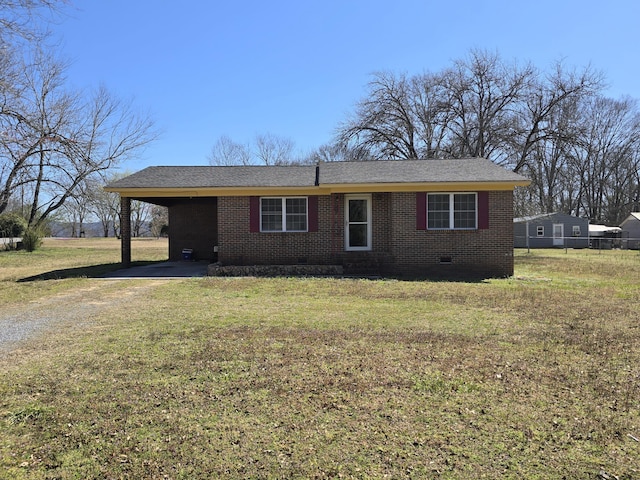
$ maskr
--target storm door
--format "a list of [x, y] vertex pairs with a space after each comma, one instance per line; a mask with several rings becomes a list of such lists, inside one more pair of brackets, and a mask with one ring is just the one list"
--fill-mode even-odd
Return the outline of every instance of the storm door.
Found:
[[556, 246], [564, 246], [564, 225], [562, 224], [553, 224], [553, 245]]
[[345, 199], [345, 250], [350, 251], [367, 250], [371, 250], [372, 237], [371, 218], [371, 195], [347, 195]]

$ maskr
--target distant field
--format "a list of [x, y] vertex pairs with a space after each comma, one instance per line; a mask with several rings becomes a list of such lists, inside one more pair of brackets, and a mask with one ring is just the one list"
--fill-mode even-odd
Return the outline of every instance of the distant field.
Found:
[[[82, 289], [93, 292], [94, 314], [79, 324], [68, 324], [0, 356], [0, 472], [13, 479], [76, 478], [538, 478], [640, 478], [640, 254], [636, 251], [546, 250], [516, 252], [515, 278], [480, 282], [406, 282], [393, 280], [212, 278], [163, 281], [109, 281], [86, 278], [19, 280], [55, 270], [86, 268], [119, 261], [119, 243], [99, 240], [48, 243], [36, 254], [0, 252], [0, 308], [35, 302]], [[166, 259], [166, 244], [134, 242], [134, 260]], [[109, 302], [119, 291], [128, 293], [125, 302]]]

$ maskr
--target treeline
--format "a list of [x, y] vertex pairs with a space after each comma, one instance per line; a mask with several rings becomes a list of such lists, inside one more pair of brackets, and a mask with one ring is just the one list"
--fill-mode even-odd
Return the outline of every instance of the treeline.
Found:
[[[83, 183], [78, 195], [69, 199], [61, 209], [60, 214], [54, 217], [58, 225], [66, 225], [65, 232], [74, 237], [83, 235], [84, 227], [89, 222], [99, 225], [99, 236], [107, 237], [111, 236], [119, 237], [121, 224], [120, 195], [116, 193], [104, 191], [103, 186], [126, 176], [131, 172], [109, 174], [100, 179], [93, 179]], [[168, 224], [168, 211], [166, 207], [152, 204], [138, 200], [131, 200], [130, 216], [131, 232], [132, 237], [151, 236], [159, 237], [167, 232]], [[53, 236], [58, 232], [52, 231]]]
[[[66, 200], [61, 208], [41, 222], [39, 232], [43, 235], [79, 237], [86, 236], [119, 237], [121, 225], [120, 196], [116, 193], [105, 192], [103, 188], [104, 183], [110, 183], [128, 174], [126, 173], [108, 174], [103, 178], [92, 178], [82, 182], [77, 193]], [[168, 232], [168, 208], [132, 199], [130, 213], [131, 233], [132, 237], [151, 236], [158, 237]], [[30, 228], [20, 207], [17, 203], [9, 212], [0, 213], [0, 238], [22, 237]]]
[[358, 103], [352, 116], [339, 126], [334, 146], [325, 147], [329, 159], [337, 154], [352, 158], [396, 159], [485, 157], [532, 179], [531, 187], [517, 191], [516, 211], [518, 215], [538, 213], [562, 212], [588, 218], [592, 221], [617, 225], [632, 211], [640, 211], [640, 114], [636, 100], [629, 98], [613, 99], [604, 95], [604, 76], [590, 68], [575, 70], [558, 63], [550, 71], [542, 71], [529, 64], [506, 63], [498, 54], [474, 50], [464, 59], [453, 62], [452, 66], [440, 72], [409, 76], [391, 73], [376, 73], [368, 87], [367, 96]]

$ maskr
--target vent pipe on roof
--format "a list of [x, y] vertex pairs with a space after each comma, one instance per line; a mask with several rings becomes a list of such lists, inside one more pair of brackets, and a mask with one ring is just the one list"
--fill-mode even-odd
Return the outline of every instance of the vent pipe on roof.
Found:
[[315, 180], [315, 186], [319, 186], [319, 178], [320, 168], [319, 164], [316, 165]]

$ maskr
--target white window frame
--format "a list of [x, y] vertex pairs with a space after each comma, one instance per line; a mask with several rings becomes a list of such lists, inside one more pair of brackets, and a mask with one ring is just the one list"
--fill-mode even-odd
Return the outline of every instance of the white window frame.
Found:
[[[345, 232], [344, 236], [345, 244], [345, 251], [372, 251], [372, 195], [368, 194], [364, 194], [362, 195], [345, 195]], [[349, 222], [349, 200], [366, 200], [367, 204], [367, 222]], [[349, 227], [351, 223], [358, 224], [367, 224], [367, 245], [363, 246], [350, 246]]]
[[574, 237], [578, 237], [581, 236], [581, 227], [578, 225], [573, 225], [572, 228], [572, 234]]
[[[304, 196], [288, 196], [284, 197], [260, 197], [260, 232], [268, 233], [295, 232], [308, 232], [309, 226], [309, 206], [308, 197]], [[305, 230], [287, 230], [287, 215], [286, 204], [288, 199], [305, 199]], [[277, 230], [268, 230], [263, 228], [263, 199], [275, 200], [279, 199], [281, 202], [282, 210], [281, 229]]]
[[544, 237], [545, 234], [545, 230], [544, 226], [537, 226], [537, 237]]
[[[451, 230], [468, 230], [466, 231], [478, 230], [478, 196], [477, 192], [433, 192], [427, 194], [427, 216], [426, 221], [428, 230], [442, 230], [446, 231]], [[475, 227], [467, 227], [463, 228], [455, 227], [455, 214], [454, 207], [455, 203], [454, 201], [455, 195], [473, 195], [475, 200]], [[429, 203], [429, 196], [433, 195], [449, 195], [449, 227], [442, 228], [429, 226], [429, 216], [430, 212], [428, 207]]]

